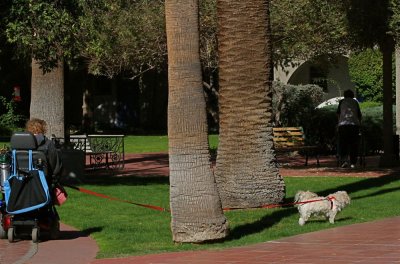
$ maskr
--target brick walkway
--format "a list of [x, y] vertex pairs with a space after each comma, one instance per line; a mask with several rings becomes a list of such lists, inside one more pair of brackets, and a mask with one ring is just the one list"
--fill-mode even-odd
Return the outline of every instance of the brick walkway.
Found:
[[345, 226], [296, 236], [284, 239], [249, 246], [216, 251], [207, 251], [189, 252], [171, 253], [133, 257], [122, 259], [104, 259], [92, 261], [92, 264], [118, 264], [123, 263], [148, 264], [152, 263], [163, 264], [206, 264], [211, 263], [226, 264], [230, 263], [241, 264], [289, 263], [322, 263], [326, 264], [335, 263], [372, 263], [376, 264], [393, 263], [400, 263], [400, 217], [399, 217], [374, 222]]
[[[61, 239], [54, 241], [46, 241], [35, 245], [28, 240], [22, 240], [11, 244], [6, 240], [0, 240], [0, 264], [20, 263], [41, 264], [66, 264], [72, 263], [76, 264], [153, 263], [163, 264], [172, 263], [221, 263], [325, 263], [400, 263], [400, 217], [395, 217], [378, 221], [335, 228], [249, 246], [223, 250], [171, 253], [111, 259], [95, 259], [98, 248], [93, 240], [81, 233], [66, 225], [61, 226]], [[335, 167], [335, 161], [331, 158], [321, 158], [321, 167], [316, 167], [311, 161], [308, 167], [303, 166], [303, 160], [295, 157], [284, 157], [279, 160], [282, 166], [281, 171], [282, 176], [337, 176], [378, 177], [400, 170], [380, 169], [376, 168], [376, 159], [367, 160], [367, 169], [344, 170]], [[168, 175], [168, 158], [166, 154], [157, 154], [127, 155], [126, 159], [127, 163], [125, 169], [119, 175], [127, 175], [132, 174], [144, 176], [151, 175]]]

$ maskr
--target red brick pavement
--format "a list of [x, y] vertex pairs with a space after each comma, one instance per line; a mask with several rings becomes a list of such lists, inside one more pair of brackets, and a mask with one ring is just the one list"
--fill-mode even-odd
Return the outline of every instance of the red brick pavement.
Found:
[[33, 243], [29, 240], [23, 239], [10, 243], [6, 240], [0, 240], [0, 264], [20, 264], [24, 263], [35, 264], [83, 264], [90, 263], [95, 258], [98, 251], [98, 247], [94, 240], [69, 226], [61, 224], [61, 232], [59, 240], [51, 240], [38, 243]]
[[400, 263], [400, 217], [397, 217], [368, 223], [352, 225], [315, 232], [249, 246], [220, 250], [198, 251], [170, 253], [140, 256], [124, 258], [104, 259], [93, 260], [92, 264], [120, 264], [124, 263], [147, 264], [153, 263], [162, 264], [207, 264], [211, 263], [226, 264], [232, 263], [239, 264], [291, 263], [321, 263], [328, 264], [333, 263], [337, 264], [342, 263], [368, 263], [373, 264], [396, 263]]

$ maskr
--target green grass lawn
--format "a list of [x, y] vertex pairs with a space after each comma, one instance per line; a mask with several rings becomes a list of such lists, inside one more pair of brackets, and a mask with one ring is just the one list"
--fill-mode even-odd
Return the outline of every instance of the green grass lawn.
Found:
[[[125, 153], [138, 153], [159, 152], [168, 152], [168, 140], [167, 136], [126, 136], [124, 141], [125, 149]], [[216, 149], [218, 144], [218, 135], [210, 135], [209, 139], [210, 149]]]
[[[368, 179], [360, 178], [308, 177], [300, 178], [285, 178], [287, 193], [286, 199], [289, 203], [297, 190], [310, 190], [326, 195], [337, 190], [347, 190], [352, 198], [352, 203], [337, 215], [336, 223], [332, 225], [321, 219], [314, 219], [301, 228], [298, 224], [298, 214], [296, 209], [292, 207], [272, 209], [256, 209], [232, 211], [226, 212], [231, 229], [229, 237], [223, 241], [203, 244], [178, 244], [171, 242], [170, 217], [169, 212], [162, 212], [122, 202], [107, 200], [81, 193], [69, 188], [69, 201], [58, 209], [63, 222], [79, 229], [92, 236], [100, 246], [99, 258], [115, 257], [131, 255], [139, 255], [172, 251], [196, 250], [224, 248], [238, 246], [267, 241], [312, 231], [400, 215], [400, 207], [397, 203], [400, 199], [400, 185], [399, 176], [390, 176]], [[81, 187], [122, 199], [137, 203], [154, 205], [169, 208], [169, 192], [168, 179], [164, 177], [144, 178], [131, 177], [121, 178], [105, 177], [101, 178], [93, 176], [89, 184], [82, 185]]]

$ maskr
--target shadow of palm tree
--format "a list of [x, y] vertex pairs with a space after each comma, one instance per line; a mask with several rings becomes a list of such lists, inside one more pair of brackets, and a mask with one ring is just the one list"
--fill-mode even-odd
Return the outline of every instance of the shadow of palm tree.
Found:
[[319, 193], [324, 196], [325, 196], [330, 194], [339, 190], [344, 190], [348, 192], [349, 193], [353, 193], [358, 191], [370, 189], [370, 188], [381, 187], [396, 181], [400, 180], [400, 175], [398, 172], [394, 172], [380, 177], [374, 178], [369, 178], [353, 183], [349, 184], [345, 184], [334, 188], [327, 189]]
[[267, 216], [265, 216], [255, 222], [239, 226], [233, 228], [228, 236], [225, 241], [236, 240], [242, 237], [261, 232], [262, 231], [273, 226], [278, 223], [283, 219], [297, 213], [297, 210], [294, 208], [288, 208], [284, 210], [277, 211]]
[[[241, 237], [250, 235], [256, 233], [258, 233], [279, 223], [283, 219], [292, 216], [293, 214], [297, 214], [297, 209], [293, 207], [287, 206], [284, 208], [287, 210], [279, 210], [252, 223], [238, 226], [231, 230], [230, 234], [226, 240], [233, 240], [240, 239]], [[377, 187], [382, 187], [400, 179], [400, 173], [392, 173], [390, 174], [376, 178], [368, 178], [354, 183], [342, 185], [336, 188], [330, 188], [323, 191], [319, 193], [322, 197], [330, 194], [339, 190], [345, 190], [350, 193]], [[360, 199], [392, 192], [398, 191], [400, 188], [396, 187], [397, 188], [393, 188], [382, 190], [377, 191], [373, 193], [355, 198], [356, 199]], [[284, 203], [284, 204], [288, 204], [295, 199], [292, 197], [288, 197]], [[351, 218], [344, 218], [336, 221], [343, 221]]]

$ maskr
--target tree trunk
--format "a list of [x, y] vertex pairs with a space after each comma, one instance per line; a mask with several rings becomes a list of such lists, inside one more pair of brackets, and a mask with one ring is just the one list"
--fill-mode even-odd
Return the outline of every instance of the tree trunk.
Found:
[[31, 92], [30, 118], [39, 118], [45, 120], [47, 123], [48, 128], [47, 135], [50, 138], [53, 134], [58, 137], [64, 137], [64, 73], [63, 64], [61, 61], [58, 67], [49, 72], [44, 74], [38, 62], [32, 59], [32, 69]]
[[[385, 42], [380, 45], [381, 51], [383, 55], [383, 121], [383, 136], [384, 152], [380, 159], [380, 167], [392, 167], [396, 165], [396, 155], [394, 154], [393, 127], [393, 103], [392, 80], [392, 60], [394, 48], [394, 43], [391, 37], [387, 35]], [[398, 142], [395, 144], [399, 144]]]
[[168, 111], [169, 164], [170, 168], [170, 202], [172, 217], [171, 227], [174, 241], [179, 242], [200, 242], [210, 240], [220, 239], [226, 236], [228, 231], [228, 223], [223, 213], [214, 178], [211, 168], [208, 141], [205, 101], [203, 92], [200, 60], [199, 55], [198, 6], [198, 0], [185, 1], [179, 0], [167, 0], [165, 4], [168, 57], [169, 96]]
[[219, 100], [220, 106], [220, 133], [217, 160], [216, 179], [223, 207], [238, 207], [242, 208], [259, 206], [264, 204], [281, 202], [285, 194], [285, 186], [277, 166], [273, 145], [271, 118], [272, 114], [272, 92], [271, 71], [272, 59], [269, 16], [269, 1], [261, 0], [244, 1], [236, 0], [217, 0], [218, 23], [220, 94]]
[[396, 134], [399, 135], [400, 135], [400, 46], [396, 46], [395, 55], [396, 75], [396, 119]]

